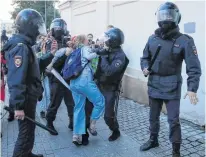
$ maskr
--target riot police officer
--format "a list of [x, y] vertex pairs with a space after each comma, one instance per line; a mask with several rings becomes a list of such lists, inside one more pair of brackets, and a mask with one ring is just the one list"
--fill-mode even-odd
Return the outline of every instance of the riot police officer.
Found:
[[[109, 141], [113, 141], [119, 138], [120, 136], [119, 125], [117, 119], [117, 113], [118, 103], [120, 91], [120, 87], [122, 78], [129, 62], [129, 61], [121, 47], [121, 46], [124, 42], [124, 35], [122, 31], [118, 28], [112, 28], [105, 32], [105, 41], [104, 41], [107, 48], [96, 51], [97, 54], [100, 55], [95, 75], [95, 79], [101, 91], [105, 98], [105, 110], [104, 119], [109, 128], [112, 132], [112, 134], [108, 139]], [[91, 112], [91, 107], [92, 109], [91, 103], [87, 101], [86, 107], [87, 117], [87, 126], [89, 126], [88, 123], [88, 117]], [[83, 144], [86, 140], [88, 143], [88, 133], [83, 136]]]
[[[169, 130], [170, 128], [169, 139], [172, 144], [173, 148], [173, 157], [180, 157], [180, 146], [182, 141], [181, 136], [181, 129], [179, 117], [181, 92], [182, 79], [181, 74], [182, 62], [184, 59], [187, 67], [186, 71], [188, 75], [187, 83], [188, 87], [188, 91], [186, 95], [188, 95], [192, 104], [196, 104], [198, 100], [196, 93], [198, 89], [201, 72], [200, 64], [197, 53], [196, 47], [194, 43], [193, 38], [187, 35], [180, 33], [178, 25], [181, 19], [181, 15], [179, 10], [175, 3], [167, 2], [162, 5], [158, 9], [156, 14], [159, 27], [155, 32], [154, 35], [150, 36], [148, 41], [143, 52], [143, 56], [141, 59], [141, 67], [145, 76], [149, 74], [148, 85], [148, 90], [150, 109], [150, 115], [149, 119], [150, 123], [150, 139], [144, 144], [139, 148], [143, 151], [159, 146], [158, 139], [159, 128], [160, 126], [159, 118], [163, 103], [165, 102], [168, 114]], [[157, 49], [158, 45], [161, 45], [162, 47], [154, 63], [150, 72], [147, 70], [154, 55]]]
[[[69, 127], [72, 131], [73, 127], [73, 114], [74, 102], [72, 96], [71, 91], [68, 90], [54, 75], [50, 75], [49, 78], [50, 82], [51, 96], [50, 95], [51, 98], [49, 106], [47, 110], [46, 118], [47, 120], [47, 127], [48, 127], [56, 131], [56, 133], [54, 134], [50, 133], [53, 135], [58, 135], [58, 133], [54, 127], [53, 122], [54, 121], [56, 117], [57, 111], [61, 103], [63, 98], [67, 108], [68, 115], [70, 120], [68, 128]], [[67, 47], [65, 38], [63, 37], [68, 35], [67, 26], [66, 22], [62, 19], [61, 18], [57, 18], [53, 20], [50, 27], [51, 34], [57, 41], [58, 45], [58, 49], [65, 47]], [[67, 57], [68, 56], [64, 55], [63, 56], [59, 58], [53, 66], [54, 69], [61, 73], [65, 61]], [[48, 47], [47, 44], [46, 47]]]
[[35, 43], [37, 36], [42, 35], [46, 35], [46, 29], [45, 24], [42, 17], [38, 11], [31, 9], [24, 9], [18, 13], [15, 22], [16, 29], [18, 33], [13, 35], [4, 47], [3, 50], [6, 56], [8, 67], [8, 85], [10, 93], [10, 103], [15, 109], [15, 117], [18, 119], [19, 131], [18, 137], [14, 148], [13, 157], [43, 157], [43, 155], [36, 155], [31, 152], [33, 148], [35, 136], [35, 124], [31, 122], [24, 118], [25, 115], [33, 119], [35, 119], [36, 104], [38, 99], [41, 99], [42, 94], [43, 90], [41, 83], [40, 74], [46, 67], [49, 64], [53, 57], [51, 53], [37, 60], [35, 53], [32, 51], [32, 47]]

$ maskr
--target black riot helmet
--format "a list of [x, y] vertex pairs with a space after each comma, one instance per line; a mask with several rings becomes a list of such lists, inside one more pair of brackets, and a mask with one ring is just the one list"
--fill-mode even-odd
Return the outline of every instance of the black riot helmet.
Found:
[[112, 48], [117, 48], [123, 44], [124, 42], [124, 35], [122, 31], [118, 28], [113, 28], [109, 29], [106, 33], [105, 31], [105, 43], [107, 47]]
[[34, 41], [36, 41], [37, 36], [41, 35], [46, 36], [47, 32], [46, 31], [46, 27], [43, 19], [40, 13], [37, 11], [33, 9], [22, 9], [18, 14], [15, 20], [15, 26], [18, 33], [23, 34], [26, 36], [27, 36], [33, 40]]
[[2, 36], [6, 36], [6, 30], [4, 28], [2, 31]]
[[177, 27], [181, 19], [181, 15], [178, 8], [174, 3], [170, 2], [165, 2], [167, 3], [162, 4], [158, 9], [156, 13], [158, 23], [159, 27], [164, 27], [162, 28], [166, 27], [165, 28]]
[[52, 22], [50, 26], [50, 29], [53, 37], [57, 40], [62, 40], [62, 37], [66, 36], [70, 33], [67, 31], [67, 25], [65, 21], [61, 18], [55, 18]]

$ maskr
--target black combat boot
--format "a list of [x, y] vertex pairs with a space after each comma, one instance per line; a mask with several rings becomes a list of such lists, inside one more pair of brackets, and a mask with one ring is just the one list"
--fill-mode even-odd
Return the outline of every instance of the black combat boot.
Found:
[[178, 143], [173, 143], [172, 146], [173, 148], [172, 157], [181, 157], [180, 152], [180, 145], [182, 144]]
[[55, 133], [51, 132], [49, 133], [52, 135], [58, 135], [58, 133], [55, 128], [53, 124], [53, 122], [47, 121], [47, 125], [46, 126], [51, 129], [54, 130]]
[[7, 117], [8, 122], [10, 122], [14, 120], [14, 113], [10, 112], [9, 113], [8, 119]]
[[68, 128], [72, 131], [73, 131], [73, 116], [68, 119], [70, 119], [69, 122]]
[[82, 136], [82, 145], [86, 146], [87, 145], [89, 144], [89, 134], [87, 130], [85, 135], [84, 133]]
[[158, 141], [157, 136], [150, 136], [150, 139], [140, 147], [141, 152], [142, 151], [146, 151], [152, 148], [158, 147], [159, 145]]
[[43, 157], [43, 155], [41, 154], [36, 154], [30, 153], [28, 157]]
[[108, 140], [110, 141], [114, 141], [118, 139], [120, 136], [120, 132], [118, 128], [117, 130], [115, 130], [113, 131], [111, 136], [110, 136]]

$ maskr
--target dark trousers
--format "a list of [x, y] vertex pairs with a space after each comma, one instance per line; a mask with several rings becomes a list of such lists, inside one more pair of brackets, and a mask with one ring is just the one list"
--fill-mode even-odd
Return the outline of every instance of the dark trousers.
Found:
[[70, 90], [63, 86], [61, 82], [51, 82], [50, 84], [51, 94], [50, 103], [48, 108], [47, 111], [46, 117], [47, 121], [52, 122], [55, 120], [58, 108], [59, 108], [63, 98], [67, 108], [68, 115], [71, 121], [72, 119], [73, 121], [73, 113], [74, 103], [72, 95]]
[[180, 101], [179, 99], [175, 100], [171, 100], [155, 99], [150, 97], [149, 99], [150, 111], [150, 119], [149, 117], [150, 125], [150, 130], [151, 136], [158, 136], [159, 131], [160, 127], [160, 115], [163, 103], [164, 102], [165, 102], [167, 110], [169, 127], [169, 138], [171, 143], [181, 143], [181, 127], [179, 118], [180, 106]]
[[[14, 106], [10, 104], [9, 103], [9, 107], [13, 110], [14, 110]], [[14, 115], [14, 112], [9, 112], [10, 117], [11, 116]]]
[[[104, 119], [106, 124], [108, 125], [109, 129], [113, 131], [119, 129], [119, 125], [117, 119], [117, 113], [119, 97], [120, 92], [117, 90], [111, 90], [111, 88], [104, 88], [100, 87], [100, 90], [105, 98], [105, 110]], [[85, 109], [86, 113], [86, 120], [87, 128], [89, 125], [91, 112], [92, 112], [93, 107], [92, 103], [87, 100], [86, 101]]]
[[[31, 152], [33, 148], [35, 136], [35, 124], [31, 122], [26, 119], [22, 120], [18, 120], [19, 132], [17, 140], [15, 146], [13, 154], [13, 157], [29, 157], [29, 155]], [[29, 118], [35, 119], [36, 105], [37, 101], [37, 97], [32, 96], [28, 95], [30, 96], [27, 96], [25, 104], [26, 105], [24, 111], [26, 116], [31, 117]]]

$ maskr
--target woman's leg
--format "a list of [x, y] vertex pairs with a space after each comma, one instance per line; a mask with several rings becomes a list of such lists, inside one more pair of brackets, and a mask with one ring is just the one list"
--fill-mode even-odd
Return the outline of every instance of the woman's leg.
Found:
[[85, 127], [86, 129], [85, 120], [86, 122], [85, 113], [85, 105], [86, 97], [83, 95], [75, 91], [72, 91], [72, 95], [75, 103], [74, 111], [74, 115], [73, 119], [74, 123], [73, 126], [74, 126], [73, 130], [73, 134], [76, 135], [80, 135], [85, 134]]
[[85, 87], [85, 91], [84, 93], [87, 97], [90, 102], [92, 102], [92, 103], [94, 106], [91, 116], [91, 120], [98, 120], [103, 113], [104, 112], [105, 104], [105, 99], [104, 97], [97, 86], [94, 81], [90, 81], [88, 85], [86, 89]]
[[49, 79], [47, 75], [44, 80], [45, 85], [44, 89], [45, 91], [45, 95], [46, 99], [45, 97], [46, 100], [45, 111], [47, 110], [48, 106], [50, 103], [50, 90]]
[[92, 111], [91, 118], [90, 129], [89, 127], [90, 133], [94, 136], [98, 135], [97, 134], [96, 128], [95, 125], [96, 127], [96, 122], [100, 117], [104, 111], [105, 104], [105, 100], [104, 97], [98, 88], [94, 81], [90, 81], [92, 82], [89, 82], [87, 88], [84, 88], [84, 89], [83, 93], [87, 96], [88, 100], [94, 105], [94, 107]]

